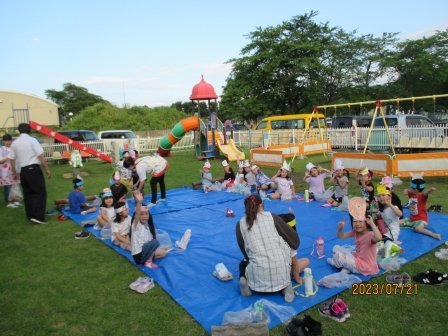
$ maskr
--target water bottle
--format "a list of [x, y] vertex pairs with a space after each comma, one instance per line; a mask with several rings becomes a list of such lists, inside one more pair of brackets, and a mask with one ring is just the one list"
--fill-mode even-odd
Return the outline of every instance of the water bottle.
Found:
[[322, 236], [319, 236], [317, 240], [316, 239], [316, 244], [317, 254], [319, 258], [321, 258], [325, 256], [324, 251], [324, 240]]
[[309, 190], [305, 190], [304, 196], [305, 200], [305, 202], [309, 202]]
[[309, 296], [314, 295], [313, 286], [313, 281], [312, 270], [309, 268], [305, 268], [304, 271], [304, 276], [305, 292], [305, 296]]
[[263, 307], [263, 303], [258, 301], [254, 304], [255, 311], [254, 314], [252, 321], [256, 323], [257, 322], [261, 322], [263, 319], [263, 312], [264, 308]]
[[191, 237], [191, 230], [189, 229], [187, 229], [182, 237], [180, 241], [176, 241], [176, 246], [180, 248], [181, 249], [185, 250], [186, 249], [188, 244]]

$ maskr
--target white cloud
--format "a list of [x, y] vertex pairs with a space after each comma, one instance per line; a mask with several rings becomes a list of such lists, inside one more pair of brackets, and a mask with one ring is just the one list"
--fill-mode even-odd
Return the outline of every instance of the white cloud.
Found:
[[444, 24], [434, 25], [422, 31], [408, 33], [402, 36], [403, 41], [404, 40], [412, 40], [419, 39], [433, 35], [438, 31], [443, 31], [447, 29], [448, 27], [448, 22]]
[[104, 98], [119, 105], [122, 104], [124, 94], [126, 97], [126, 104], [135, 105], [146, 105], [151, 106], [170, 105], [177, 101], [187, 101], [191, 92], [192, 87], [200, 81], [202, 74], [206, 81], [213, 85], [218, 96], [227, 77], [231, 70], [231, 64], [226, 64], [219, 62], [205, 64], [182, 64], [158, 67], [149, 65], [144, 65], [133, 70], [129, 76], [107, 76], [95, 75], [90, 77], [83, 81], [82, 85], [86, 86], [90, 92], [101, 95]]
[[32, 37], [34, 38], [31, 38], [31, 42], [34, 43], [40, 43], [40, 39], [36, 37]]

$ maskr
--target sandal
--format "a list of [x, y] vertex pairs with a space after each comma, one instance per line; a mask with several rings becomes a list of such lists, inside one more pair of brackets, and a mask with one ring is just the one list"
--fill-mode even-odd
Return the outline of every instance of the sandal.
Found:
[[443, 274], [438, 272], [431, 269], [429, 269], [429, 270], [423, 273], [419, 273], [415, 276], [414, 277], [414, 281], [421, 284], [432, 285], [441, 285], [448, 284], [448, 274], [446, 273]]
[[334, 304], [338, 305], [339, 308], [343, 311], [345, 319], [346, 318], [350, 318], [351, 316], [350, 312], [349, 311], [348, 305], [341, 299], [340, 298], [336, 298], [333, 302]]
[[328, 317], [338, 322], [344, 322], [346, 319], [344, 312], [340, 307], [340, 306], [332, 302], [325, 302], [319, 306], [318, 309], [319, 313], [323, 316]]

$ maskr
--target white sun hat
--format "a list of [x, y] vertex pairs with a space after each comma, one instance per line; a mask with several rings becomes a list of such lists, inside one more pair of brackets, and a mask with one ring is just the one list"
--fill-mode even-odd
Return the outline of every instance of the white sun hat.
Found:
[[284, 160], [282, 165], [280, 169], [285, 170], [289, 172], [291, 172], [291, 168], [290, 164], [288, 164], [286, 160]]
[[341, 160], [339, 159], [335, 159], [334, 162], [334, 170], [344, 169], [344, 167]]
[[316, 167], [313, 163], [309, 162], [306, 166], [307, 171], [309, 171], [313, 168], [317, 168]]

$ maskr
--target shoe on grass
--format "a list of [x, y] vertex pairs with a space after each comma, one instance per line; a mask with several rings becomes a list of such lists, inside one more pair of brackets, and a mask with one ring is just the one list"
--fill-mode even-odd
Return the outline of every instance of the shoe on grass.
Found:
[[348, 305], [341, 299], [340, 298], [336, 298], [333, 302], [335, 304], [343, 311], [345, 319], [350, 318], [351, 316]]
[[136, 281], [132, 282], [129, 286], [130, 289], [136, 291], [139, 287], [140, 286], [145, 283], [150, 282], [153, 280], [149, 277], [138, 277]]
[[37, 224], [48, 224], [48, 222], [44, 220], [44, 221], [39, 220], [34, 218], [30, 218], [30, 221]]
[[86, 231], [79, 231], [81, 232], [76, 232], [75, 235], [75, 239], [79, 240], [84, 239], [86, 239], [90, 237], [90, 233]]
[[11, 208], [17, 208], [18, 206], [13, 203], [8, 203], [6, 206], [6, 207]]
[[148, 277], [144, 277], [140, 282], [140, 283], [135, 286], [135, 291], [141, 294], [145, 293], [154, 287], [154, 283], [153, 279]]
[[346, 319], [345, 314], [343, 310], [339, 305], [334, 303], [335, 302], [324, 302], [323, 304], [319, 305], [318, 310], [321, 315], [329, 318], [334, 320], [338, 322], [344, 322]]

